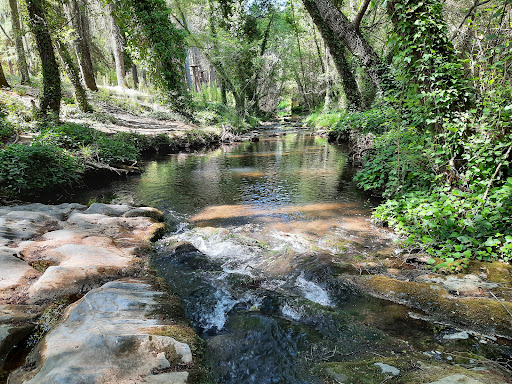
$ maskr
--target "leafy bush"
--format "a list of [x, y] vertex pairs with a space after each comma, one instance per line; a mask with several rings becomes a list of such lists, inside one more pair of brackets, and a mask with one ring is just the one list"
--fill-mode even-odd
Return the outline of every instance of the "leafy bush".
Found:
[[32, 195], [74, 185], [80, 180], [83, 170], [83, 166], [80, 161], [73, 157], [63, 149], [52, 145], [34, 145], [30, 146], [16, 144], [6, 146], [0, 153], [0, 192], [8, 196], [25, 195]]
[[438, 268], [461, 270], [470, 259], [512, 261], [512, 172], [510, 168], [512, 141], [512, 133], [504, 134], [509, 117], [503, 113], [501, 122], [496, 122], [496, 114], [486, 114], [476, 110], [459, 114], [456, 118], [444, 122], [443, 133], [436, 135], [420, 135], [411, 130], [393, 130], [376, 139], [374, 148], [356, 179], [365, 190], [377, 190], [390, 199], [379, 206], [374, 214], [377, 219], [388, 224], [404, 237], [406, 246], [424, 251], [434, 258], [430, 261]]
[[355, 180], [361, 188], [367, 191], [376, 191], [384, 197], [389, 198], [411, 190], [424, 189], [430, 186], [434, 178], [434, 173], [430, 166], [431, 160], [427, 150], [431, 147], [427, 136], [420, 136], [412, 129], [395, 129], [374, 139], [374, 147], [364, 160], [364, 164], [360, 172], [355, 176]]
[[512, 215], [510, 211], [512, 204], [512, 178], [508, 178], [504, 184], [496, 188], [484, 200], [484, 193], [464, 192], [456, 189], [452, 190], [450, 186], [438, 187], [429, 192], [419, 191], [408, 193], [396, 199], [389, 200], [376, 209], [375, 216], [379, 219], [387, 222], [399, 233], [405, 236], [404, 245], [423, 250], [432, 256], [445, 260], [437, 265], [437, 268], [458, 269], [465, 266], [470, 259], [491, 261], [497, 259], [508, 261], [512, 260]]
[[61, 147], [72, 150], [76, 150], [83, 146], [89, 145], [95, 142], [98, 138], [106, 136], [105, 134], [87, 126], [73, 123], [65, 123], [60, 125], [43, 127], [42, 132], [38, 135], [34, 137], [34, 142], [45, 145], [52, 145]]
[[5, 143], [8, 139], [14, 135], [16, 131], [13, 125], [6, 121], [5, 121], [3, 116], [0, 116], [0, 143]]
[[132, 144], [106, 137], [101, 137], [96, 143], [98, 150], [98, 159], [102, 162], [109, 164], [120, 164], [133, 163], [137, 160], [139, 153], [136, 147]]

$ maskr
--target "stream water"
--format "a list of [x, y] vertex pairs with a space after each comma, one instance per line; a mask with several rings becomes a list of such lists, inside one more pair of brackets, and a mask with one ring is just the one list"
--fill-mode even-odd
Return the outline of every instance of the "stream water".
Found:
[[[371, 204], [354, 186], [346, 151], [306, 132], [281, 131], [278, 136], [268, 135], [257, 142], [248, 142], [197, 153], [170, 155], [164, 160], [150, 162], [141, 176], [113, 183], [107, 190], [93, 192], [96, 197], [115, 191], [115, 202], [155, 206], [164, 211], [172, 230], [160, 243], [152, 264], [182, 298], [186, 314], [207, 345], [205, 360], [215, 382], [239, 384], [252, 383], [326, 383], [326, 363], [364, 359], [407, 358], [417, 353], [434, 355], [448, 349], [444, 336], [455, 331], [420, 320], [405, 307], [370, 297], [353, 289], [341, 276], [362, 273], [350, 263], [372, 253], [391, 257], [395, 254], [392, 232], [372, 226], [369, 220]], [[477, 340], [450, 341], [450, 350], [469, 350], [480, 354], [483, 347]], [[438, 361], [450, 363], [440, 354]], [[374, 383], [361, 378], [360, 383]]]

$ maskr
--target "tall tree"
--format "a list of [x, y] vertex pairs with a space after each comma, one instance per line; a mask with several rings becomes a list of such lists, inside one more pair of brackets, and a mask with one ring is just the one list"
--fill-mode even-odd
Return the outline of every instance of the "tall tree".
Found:
[[0, 62], [0, 88], [10, 88], [10, 86], [5, 76], [2, 66]]
[[142, 64], [147, 71], [154, 85], [161, 91], [172, 107], [188, 117], [192, 118], [190, 113], [191, 105], [185, 77], [185, 61], [186, 57], [184, 32], [176, 27], [170, 20], [171, 15], [170, 10], [165, 0], [110, 0], [115, 2], [116, 16], [120, 26], [126, 33], [127, 45], [134, 61]]
[[74, 30], [74, 48], [77, 56], [81, 74], [87, 88], [93, 91], [97, 91], [98, 90], [95, 78], [92, 59], [91, 56], [91, 48], [89, 43], [90, 39], [89, 22], [87, 12], [87, 5], [85, 1], [81, 0], [69, 0], [66, 8], [69, 20]]
[[123, 51], [124, 51], [123, 45], [123, 41], [120, 28], [116, 19], [116, 6], [113, 1], [108, 4], [108, 13], [110, 21], [110, 28], [112, 41], [112, 45], [116, 69], [116, 73], [117, 81], [119, 87], [127, 88], [128, 87], [125, 76], [126, 76], [125, 64]]
[[17, 0], [9, 0], [9, 4], [11, 13], [11, 20], [15, 46], [17, 58], [18, 67], [20, 74], [20, 80], [21, 84], [28, 84], [30, 81], [26, 57], [22, 39], [22, 33], [19, 16]]
[[304, 5], [307, 10], [320, 30], [330, 30], [333, 37], [341, 41], [346, 48], [355, 56], [360, 60], [362, 66], [368, 74], [379, 90], [383, 91], [393, 87], [389, 68], [381, 59], [362, 34], [359, 27], [362, 18], [367, 9], [369, 1], [365, 0], [361, 6], [358, 14], [354, 20], [354, 22], [350, 22], [343, 12], [342, 13], [332, 0], [303, 0]]
[[81, 111], [86, 112], [90, 112], [94, 109], [88, 104], [86, 92], [80, 80], [79, 70], [72, 57], [68, 49], [65, 44], [58, 37], [55, 41], [55, 46], [61, 60], [64, 69], [73, 87], [75, 99]]
[[58, 119], [60, 109], [61, 95], [62, 97], [60, 73], [56, 60], [49, 29], [44, 10], [44, 0], [26, 0], [27, 7], [30, 25], [35, 38], [37, 47], [41, 60], [43, 79], [43, 91], [40, 103], [40, 113], [42, 117], [47, 117], [49, 112], [53, 113], [55, 119]]
[[311, 16], [315, 24], [319, 30], [328, 48], [338, 73], [342, 81], [344, 91], [348, 102], [348, 106], [359, 111], [362, 106], [362, 97], [355, 77], [353, 71], [346, 58], [346, 49], [342, 42], [334, 32], [323, 20], [319, 13], [314, 12]]

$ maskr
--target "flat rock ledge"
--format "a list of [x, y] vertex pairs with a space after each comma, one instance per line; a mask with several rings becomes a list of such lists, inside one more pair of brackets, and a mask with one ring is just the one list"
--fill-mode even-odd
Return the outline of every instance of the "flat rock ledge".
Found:
[[[45, 205], [37, 203], [25, 205], [0, 207], [0, 368], [10, 361], [13, 349], [34, 331], [44, 334], [48, 328], [41, 327], [41, 320], [53, 306], [75, 301], [88, 292], [110, 282], [123, 278], [132, 278], [144, 275], [146, 256], [152, 248], [151, 241], [163, 234], [166, 228], [162, 213], [154, 208], [119, 205], [93, 204], [89, 207], [78, 204]], [[126, 290], [124, 302], [128, 303], [127, 295], [134, 295], [131, 307], [127, 307], [126, 317], [118, 320], [129, 323], [136, 318], [142, 319], [150, 308], [154, 307], [153, 301], [160, 295], [150, 290], [147, 284], [130, 282], [121, 286]], [[114, 317], [105, 316], [115, 301], [109, 302], [108, 297], [114, 297], [113, 290], [122, 291], [119, 284], [103, 292], [103, 310], [98, 300], [96, 307], [90, 307], [90, 317], [104, 318], [104, 329], [111, 321], [113, 336], [117, 328], [126, 335], [139, 333], [121, 327]], [[86, 334], [87, 325], [79, 326], [65, 328], [70, 340], [78, 339]], [[87, 345], [78, 343], [78, 349], [86, 349], [90, 355], [101, 354], [96, 349], [96, 344]], [[54, 348], [44, 347], [40, 361], [51, 361]], [[73, 308], [82, 308], [92, 301], [83, 297]], [[143, 343], [144, 336], [134, 336], [134, 343]], [[53, 346], [51, 339], [46, 339], [40, 345]], [[83, 383], [96, 383], [95, 379], [84, 379]], [[105, 361], [95, 368], [100, 372]], [[148, 322], [148, 328], [155, 327], [154, 322]], [[64, 342], [57, 342], [57, 346], [65, 347]], [[69, 322], [72, 309], [66, 315]], [[59, 369], [68, 369], [62, 363]], [[32, 382], [57, 382], [40, 380]], [[166, 370], [165, 363], [162, 359], [162, 367]], [[96, 334], [92, 327], [88, 332]], [[137, 324], [146, 326], [142, 320]], [[133, 352], [128, 349], [128, 356]]]
[[[172, 327], [178, 327], [175, 323], [161, 319], [162, 303], [166, 302], [165, 294], [154, 289], [148, 281], [128, 278], [111, 282], [91, 291], [68, 308], [61, 323], [48, 333], [35, 350], [30, 353], [24, 366], [11, 374], [9, 384], [48, 384], [52, 383], [71, 384], [110, 383], [126, 384], [131, 383], [160, 383], [177, 384], [186, 383], [193, 361], [191, 349], [188, 344], [166, 335]], [[179, 326], [183, 336], [183, 326]], [[172, 334], [180, 336], [180, 331]]]

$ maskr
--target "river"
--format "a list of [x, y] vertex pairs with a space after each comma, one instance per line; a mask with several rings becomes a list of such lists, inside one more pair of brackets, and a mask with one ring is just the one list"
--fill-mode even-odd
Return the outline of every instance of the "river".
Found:
[[[269, 132], [258, 142], [247, 142], [199, 152], [175, 154], [147, 164], [142, 175], [114, 183], [104, 190], [97, 190], [81, 198], [101, 200], [112, 197], [115, 202], [153, 206], [163, 211], [171, 227], [170, 233], [158, 242], [152, 263], [158, 272], [181, 297], [187, 316], [206, 343], [205, 363], [215, 382], [228, 384], [263, 383], [329, 383], [336, 374], [328, 363], [368, 360], [411, 359], [410, 370], [418, 369], [410, 357], [418, 353], [433, 356], [440, 350], [470, 350], [480, 354], [483, 346], [465, 341], [453, 341], [448, 348], [442, 336], [454, 330], [421, 320], [421, 314], [414, 314], [406, 307], [370, 297], [353, 288], [342, 276], [366, 272], [356, 265], [370, 253], [392, 258], [398, 251], [394, 246], [392, 232], [372, 225], [370, 221], [372, 202], [358, 191], [352, 180], [353, 170], [348, 160], [347, 151], [307, 132], [282, 131]], [[362, 379], [350, 382], [373, 383]], [[450, 363], [439, 357], [440, 364]]]

